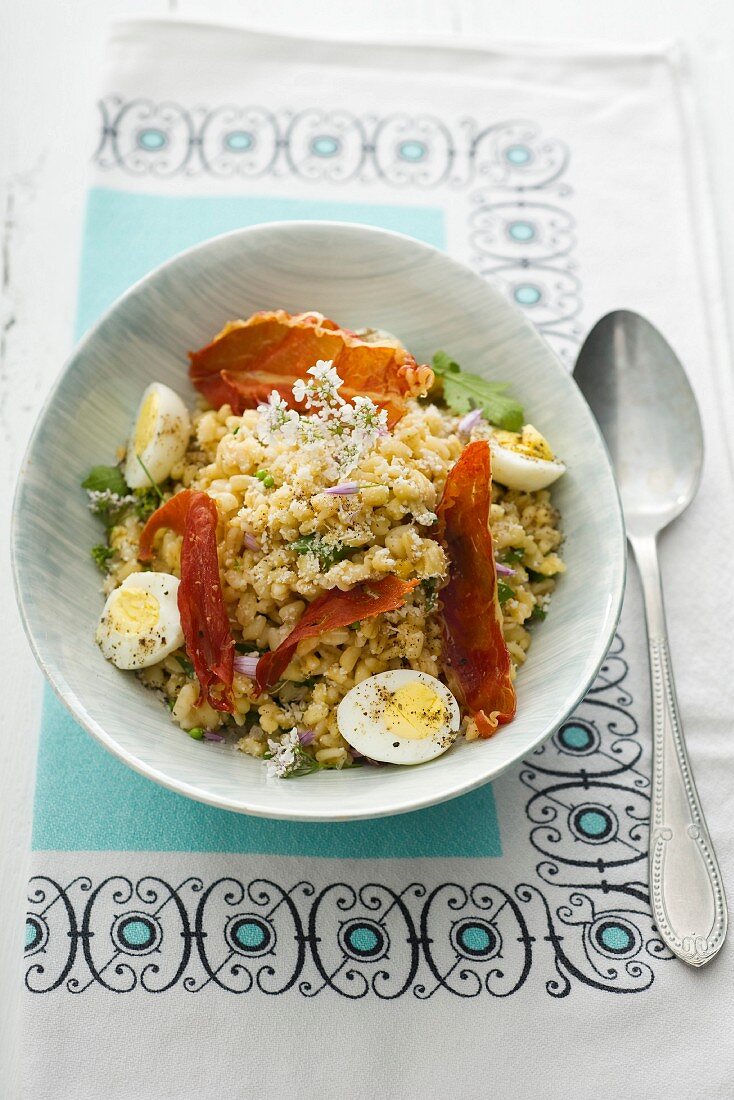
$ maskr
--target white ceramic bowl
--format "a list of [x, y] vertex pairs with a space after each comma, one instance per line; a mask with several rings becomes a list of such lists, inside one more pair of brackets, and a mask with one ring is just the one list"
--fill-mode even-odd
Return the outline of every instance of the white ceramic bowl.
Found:
[[[47, 402], [25, 456], [15, 501], [13, 542], [18, 602], [36, 658], [61, 700], [92, 735], [126, 764], [174, 791], [219, 807], [273, 818], [334, 821], [399, 813], [446, 800], [485, 783], [538, 746], [566, 719], [594, 678], [612, 638], [621, 604], [625, 567], [623, 523], [610, 464], [596, 424], [570, 376], [524, 317], [489, 283], [435, 249], [402, 235], [355, 225], [305, 222], [268, 224], [224, 235], [187, 251], [153, 272], [118, 300], [75, 350]], [[229, 319], [276, 306], [293, 312], [316, 309], [353, 328], [368, 325], [394, 331], [420, 360], [428, 361], [439, 347], [446, 350], [467, 369], [510, 382], [529, 419], [547, 434], [569, 468], [555, 489], [555, 501], [562, 512], [568, 572], [558, 585], [547, 620], [536, 628], [527, 665], [518, 672], [518, 717], [489, 741], [458, 745], [425, 766], [326, 771], [293, 781], [269, 780], [262, 764], [231, 749], [193, 741], [171, 724], [158, 698], [103, 659], [92, 638], [101, 608], [100, 577], [88, 554], [101, 535], [97, 519], [90, 514], [79, 482], [92, 465], [111, 461], [118, 444], [125, 439], [141, 393], [150, 380], [161, 380], [189, 399], [186, 351], [203, 345]]]

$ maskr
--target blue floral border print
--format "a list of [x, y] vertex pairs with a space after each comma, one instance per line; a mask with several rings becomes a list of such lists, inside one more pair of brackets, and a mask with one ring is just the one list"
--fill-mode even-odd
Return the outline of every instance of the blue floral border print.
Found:
[[262, 878], [245, 881], [227, 877], [208, 882], [193, 876], [174, 884], [152, 874], [134, 881], [120, 874], [95, 882], [83, 875], [63, 884], [41, 874], [31, 879], [26, 931], [26, 988], [36, 994], [62, 989], [78, 995], [96, 985], [114, 993], [161, 993], [177, 986], [192, 994], [211, 986], [232, 994], [296, 992], [307, 998], [329, 992], [353, 999], [369, 995], [389, 1000], [408, 994], [422, 1001], [442, 991], [465, 999], [485, 995], [504, 998], [518, 991], [536, 971], [550, 996], [562, 999], [578, 984], [615, 993], [636, 993], [649, 988], [654, 979], [653, 961], [672, 957], [658, 936], [649, 911], [647, 886], [641, 879], [647, 854], [650, 779], [636, 767], [643, 752], [624, 681], [628, 670], [618, 638], [581, 708], [523, 765], [518, 778], [530, 793], [526, 805], [530, 844], [538, 854], [536, 881], [507, 885], [488, 881], [427, 883], [413, 881], [399, 888], [380, 882], [314, 884], [306, 880], [284, 885]]
[[564, 178], [570, 154], [563, 142], [543, 137], [538, 125], [528, 120], [507, 120], [486, 125], [466, 117], [450, 124], [429, 114], [358, 115], [346, 110], [272, 110], [255, 105], [188, 108], [176, 103], [110, 96], [100, 101], [100, 136], [94, 159], [98, 169], [161, 180], [171, 177], [254, 180], [292, 176], [305, 184], [375, 184], [394, 189], [411, 188], [427, 192], [440, 188], [466, 193], [470, 208], [466, 231], [472, 264], [480, 273], [491, 277], [521, 306], [569, 367], [581, 332], [578, 320], [581, 308], [581, 286], [573, 256], [575, 220], [559, 201], [571, 194]]
[[[173, 884], [153, 875], [134, 880], [120, 873], [96, 882], [83, 875], [63, 884], [41, 874], [31, 880], [26, 931], [26, 988], [36, 994], [62, 989], [77, 995], [95, 986], [114, 992], [219, 989], [223, 992], [393, 998], [408, 995], [422, 1001], [438, 995], [507, 997], [536, 977], [551, 997], [564, 998], [578, 985], [615, 993], [638, 993], [654, 983], [653, 961], [671, 958], [652, 922], [644, 873], [648, 850], [649, 778], [638, 766], [642, 754], [621, 639], [617, 637], [595, 682], [577, 712], [522, 767], [517, 776], [525, 791], [529, 843], [536, 854], [534, 881], [507, 882], [311, 883], [189, 877]], [[95, 158], [99, 168], [158, 178], [175, 175], [250, 178], [290, 174], [307, 181], [380, 183], [393, 187], [470, 189], [468, 233], [475, 267], [499, 280], [561, 354], [570, 358], [579, 336], [580, 284], [574, 269], [574, 219], [557, 201], [571, 193], [563, 178], [570, 158], [562, 143], [543, 138], [537, 124], [512, 120], [483, 127], [466, 119], [453, 128], [430, 116], [358, 117], [345, 111], [272, 112], [263, 108], [228, 106], [190, 111], [176, 104], [109, 98], [101, 102], [102, 128]]]

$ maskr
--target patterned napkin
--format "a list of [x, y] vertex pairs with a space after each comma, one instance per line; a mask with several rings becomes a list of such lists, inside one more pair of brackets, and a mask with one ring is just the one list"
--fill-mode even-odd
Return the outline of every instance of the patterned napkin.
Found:
[[[180, 798], [126, 769], [83, 733], [47, 692], [39, 759], [27, 936], [25, 1059], [28, 1097], [280, 1096], [295, 1088], [300, 1096], [524, 1095], [649, 1096], [649, 1082], [631, 1063], [642, 1046], [657, 1092], [671, 1096], [726, 1096], [734, 1065], [726, 1024], [734, 1006], [729, 955], [699, 974], [670, 959], [650, 919], [647, 884], [650, 741], [646, 658], [637, 579], [631, 576], [620, 631], [595, 684], [578, 710], [539, 751], [491, 786], [436, 808], [392, 819], [341, 825], [279, 823], [228, 814]], [[720, 413], [731, 391], [719, 332], [710, 211], [701, 188], [700, 149], [679, 60], [667, 54], [552, 54], [526, 50], [326, 44], [202, 25], [138, 22], [118, 25], [110, 40], [88, 201], [79, 289], [78, 334], [135, 280], [182, 248], [229, 229], [273, 219], [333, 218], [399, 229], [447, 250], [505, 288], [571, 369], [583, 332], [608, 308], [633, 305], [662, 327], [685, 360], [702, 404], [708, 444], [707, 472], [696, 504], [665, 538], [663, 548], [674, 655], [691, 747], [724, 874], [734, 869], [724, 793], [731, 790], [730, 722], [719, 667], [721, 580], [731, 540], [731, 485]]]

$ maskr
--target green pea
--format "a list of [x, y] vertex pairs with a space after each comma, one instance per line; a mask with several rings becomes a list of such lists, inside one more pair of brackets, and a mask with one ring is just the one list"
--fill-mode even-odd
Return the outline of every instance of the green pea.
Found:
[[268, 474], [262, 478], [262, 483], [264, 487], [269, 488], [273, 487], [275, 483], [273, 476]]
[[198, 741], [203, 740], [204, 736], [204, 729], [201, 727], [195, 727], [188, 730], [188, 735], [193, 739]]

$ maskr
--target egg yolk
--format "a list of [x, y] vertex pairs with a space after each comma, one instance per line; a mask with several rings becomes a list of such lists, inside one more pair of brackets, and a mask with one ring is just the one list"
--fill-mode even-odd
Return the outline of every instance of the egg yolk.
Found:
[[393, 693], [386, 706], [382, 717], [386, 728], [397, 737], [410, 740], [417, 740], [429, 737], [448, 724], [448, 715], [444, 702], [434, 690], [421, 681], [414, 681], [403, 686]]
[[134, 445], [135, 453], [139, 455], [143, 453], [153, 440], [158, 414], [158, 394], [153, 390], [146, 398], [141, 409], [137, 420], [134, 439]]
[[118, 633], [127, 634], [142, 635], [153, 629], [158, 624], [160, 607], [158, 600], [151, 594], [141, 589], [131, 588], [120, 589], [117, 599], [112, 603], [108, 613], [110, 624]]
[[505, 448], [534, 459], [550, 461], [554, 460], [554, 453], [544, 436], [530, 424], [526, 424], [523, 428], [521, 433], [499, 430], [495, 431], [492, 438], [496, 443]]

